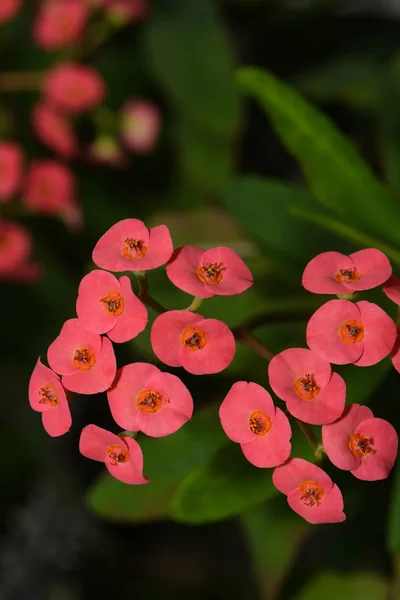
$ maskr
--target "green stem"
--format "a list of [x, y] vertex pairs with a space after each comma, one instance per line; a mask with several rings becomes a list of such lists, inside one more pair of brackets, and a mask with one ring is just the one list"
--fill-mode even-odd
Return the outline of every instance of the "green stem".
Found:
[[315, 458], [320, 457], [322, 447], [320, 442], [315, 434], [311, 428], [309, 424], [296, 420], [297, 423], [310, 444], [314, 452]]
[[134, 272], [138, 283], [139, 291], [138, 297], [144, 304], [153, 309], [156, 313], [160, 314], [168, 311], [163, 306], [149, 294], [148, 289], [148, 285], [147, 276], [146, 272]]
[[257, 314], [243, 321], [243, 322], [232, 329], [235, 336], [240, 336], [241, 332], [255, 329], [266, 324], [272, 324], [280, 322], [296, 322], [310, 319], [311, 315], [317, 307], [316, 305], [307, 305], [303, 308], [292, 308], [284, 302], [283, 302], [281, 306], [268, 311]]
[[195, 297], [194, 298], [187, 310], [191, 312], [197, 312], [203, 302], [204, 299], [203, 298]]
[[255, 336], [248, 332], [242, 329], [239, 329], [234, 332], [235, 339], [246, 345], [254, 351], [260, 356], [268, 362], [273, 358], [274, 354], [261, 342]]

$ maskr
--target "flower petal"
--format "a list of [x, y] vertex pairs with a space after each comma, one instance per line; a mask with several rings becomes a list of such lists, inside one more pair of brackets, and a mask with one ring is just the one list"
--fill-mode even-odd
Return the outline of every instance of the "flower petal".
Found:
[[202, 264], [212, 263], [210, 264], [219, 263], [222, 265], [222, 271], [223, 279], [217, 284], [205, 284], [206, 289], [212, 294], [221, 295], [232, 295], [242, 293], [254, 284], [252, 273], [240, 256], [232, 249], [227, 247], [217, 247], [205, 251], [202, 257]]
[[291, 446], [290, 440], [292, 433], [288, 419], [280, 409], [276, 407], [275, 420], [269, 433], [263, 436], [258, 436], [253, 434], [253, 441], [241, 444], [241, 448], [244, 455], [250, 463], [257, 467], [264, 468], [269, 468], [276, 467], [283, 464], [290, 457]]
[[213, 292], [206, 289], [205, 285], [198, 277], [196, 273], [202, 262], [202, 257], [205, 251], [203, 249], [191, 246], [186, 246], [176, 249], [167, 265], [166, 270], [167, 275], [171, 282], [178, 288], [197, 297], [204, 298], [208, 298], [213, 296]]
[[121, 291], [124, 301], [124, 311], [117, 319], [117, 321], [113, 328], [108, 332], [108, 336], [114, 343], [123, 343], [131, 340], [145, 329], [148, 321], [148, 315], [147, 310], [143, 303], [136, 296], [132, 291], [131, 282], [127, 276], [122, 276], [119, 281], [121, 287]]
[[287, 410], [296, 418], [307, 423], [317, 425], [321, 425], [332, 422], [339, 418], [343, 412], [346, 398], [346, 385], [344, 379], [336, 373], [332, 373], [331, 379], [327, 385], [321, 389], [318, 395], [311, 400], [303, 400], [299, 397], [288, 400], [287, 405]]
[[159, 360], [172, 367], [181, 366], [180, 352], [182, 347], [181, 337], [183, 332], [186, 328], [194, 327], [199, 322], [204, 320], [202, 316], [183, 310], [173, 310], [162, 314], [157, 317], [154, 322], [151, 329], [151, 344], [154, 352]]
[[397, 337], [396, 325], [386, 312], [377, 305], [366, 301], [362, 301], [357, 303], [361, 315], [360, 319], [364, 326], [363, 352], [360, 358], [353, 363], [358, 366], [370, 366], [376, 364], [389, 355], [393, 348]]
[[338, 252], [331, 251], [322, 253], [313, 258], [307, 265], [303, 273], [302, 280], [302, 284], [305, 289], [313, 293], [322, 294], [339, 294], [348, 293], [349, 289], [347, 284], [336, 281], [335, 276], [340, 270], [344, 270], [354, 268], [354, 264], [351, 257], [345, 255]]
[[78, 296], [76, 304], [76, 309], [79, 320], [83, 328], [92, 333], [102, 334], [107, 332], [115, 326], [118, 321], [119, 317], [107, 314], [101, 299], [111, 293], [116, 293], [121, 294], [121, 287], [119, 282], [116, 277], [107, 271], [99, 270], [93, 270], [83, 278], [79, 286]]
[[303, 459], [297, 458], [293, 458], [283, 465], [275, 469], [272, 477], [274, 485], [278, 490], [287, 495], [293, 490], [299, 488], [302, 483], [309, 480], [315, 481], [324, 487], [325, 492], [329, 492], [333, 488], [333, 483], [329, 476], [319, 467]]
[[90, 347], [97, 359], [101, 350], [102, 344], [100, 335], [88, 332], [83, 328], [79, 319], [68, 319], [64, 324], [59, 335], [48, 348], [47, 358], [52, 369], [57, 373], [64, 375], [74, 374], [76, 370], [73, 360], [77, 349], [82, 348]]
[[47, 433], [52, 437], [57, 437], [63, 435], [69, 431], [72, 424], [72, 418], [68, 402], [64, 391], [63, 395], [58, 394], [58, 404], [47, 411], [42, 413], [42, 420], [43, 426]]
[[84, 457], [101, 462], [104, 462], [107, 448], [111, 445], [123, 445], [121, 438], [109, 431], [92, 424], [89, 425], [84, 427], [81, 433], [79, 444], [79, 450]]
[[111, 465], [107, 460], [105, 461], [106, 467], [112, 476], [124, 483], [129, 484], [139, 485], [148, 483], [150, 480], [143, 476], [143, 454], [137, 441], [129, 437], [124, 437], [123, 439], [119, 438], [119, 445], [124, 442], [129, 451], [129, 459], [127, 462]]
[[355, 291], [372, 289], [382, 284], [388, 280], [392, 273], [392, 267], [389, 260], [385, 254], [378, 249], [370, 248], [355, 252], [349, 256], [353, 261], [357, 272], [362, 276], [359, 281], [350, 282], [346, 284], [348, 288]]
[[202, 319], [195, 324], [197, 328], [205, 332], [207, 342], [205, 346], [199, 350], [193, 351], [187, 348], [180, 342], [179, 363], [189, 372], [196, 375], [208, 374], [212, 374], [220, 372], [229, 366], [233, 359], [236, 351], [236, 346], [235, 339], [231, 331], [226, 324], [221, 321], [214, 319]]
[[311, 524], [333, 523], [342, 522], [347, 518], [343, 511], [344, 505], [342, 495], [338, 487], [334, 484], [330, 492], [324, 494], [320, 505], [311, 507], [306, 505], [304, 501], [300, 500], [301, 492], [300, 490], [294, 490], [289, 493], [287, 498], [289, 506], [298, 514]]
[[62, 382], [65, 388], [71, 391], [83, 394], [93, 394], [103, 392], [110, 388], [115, 377], [116, 371], [116, 360], [112, 344], [108, 338], [103, 337], [100, 353], [96, 357], [96, 363], [90, 370], [84, 371], [75, 369], [75, 373], [62, 376]]
[[353, 475], [359, 479], [370, 481], [382, 480], [388, 477], [395, 461], [397, 455], [398, 445], [398, 438], [395, 428], [388, 422], [379, 418], [371, 418], [360, 423], [356, 432], [373, 439], [373, 452], [362, 457], [359, 465], [351, 471]]

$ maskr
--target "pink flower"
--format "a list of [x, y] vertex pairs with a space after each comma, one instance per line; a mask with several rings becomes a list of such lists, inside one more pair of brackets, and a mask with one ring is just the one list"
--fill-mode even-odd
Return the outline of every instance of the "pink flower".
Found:
[[298, 348], [292, 348], [283, 351], [272, 358], [268, 370], [270, 386], [278, 397], [286, 402], [287, 410], [295, 417], [305, 422], [318, 425], [332, 422], [342, 414], [345, 405], [346, 387], [344, 380], [336, 373], [332, 373], [330, 364], [308, 349]]
[[32, 124], [35, 132], [40, 141], [47, 146], [63, 157], [70, 158], [77, 153], [78, 146], [78, 142], [71, 124], [66, 117], [51, 106], [44, 103], [38, 103], [32, 111]]
[[390, 355], [391, 357], [392, 363], [394, 368], [400, 373], [400, 326], [398, 326], [397, 329], [397, 336], [395, 344], [392, 351]]
[[207, 250], [190, 246], [185, 246], [176, 250], [167, 266], [167, 274], [172, 283], [177, 287], [188, 293], [201, 298], [208, 298], [214, 295], [232, 295], [241, 293], [253, 285], [253, 278], [250, 270], [234, 250], [226, 247], [218, 247]]
[[154, 352], [161, 361], [172, 367], [181, 366], [189, 372], [196, 375], [217, 373], [227, 368], [234, 358], [236, 348], [234, 336], [225, 323], [215, 319], [206, 319], [200, 315], [184, 310], [172, 310], [159, 315], [155, 320], [151, 329], [151, 344]]
[[0, 220], [0, 279], [6, 281], [21, 281], [35, 283], [41, 276], [41, 270], [39, 265], [30, 261], [32, 249], [32, 238], [29, 232], [20, 224], [15, 222]]
[[13, 142], [2, 141], [4, 142], [0, 142], [0, 203], [9, 201], [19, 190], [22, 180], [23, 155], [19, 146]]
[[62, 382], [65, 388], [71, 391], [83, 394], [93, 394], [105, 391], [112, 385], [116, 372], [116, 361], [112, 345], [109, 339], [100, 335], [87, 332], [82, 326], [79, 319], [70, 319], [65, 322], [59, 335], [49, 347], [47, 357], [51, 368], [62, 376]]
[[135, 21], [139, 20], [147, 16], [148, 10], [148, 0], [102, 0], [102, 5], [112, 19], [117, 21], [117, 22], [130, 20]]
[[22, 5], [22, 0], [1, 0], [0, 5], [0, 24], [4, 23], [14, 18], [20, 10]]
[[114, 384], [107, 394], [112, 416], [119, 426], [130, 431], [141, 431], [152, 437], [161, 437], [174, 433], [179, 429], [192, 417], [193, 409], [193, 402], [190, 392], [179, 378], [174, 375], [162, 372], [154, 365], [143, 363], [133, 363], [119, 369]]
[[81, 435], [79, 445], [79, 449], [82, 455], [93, 460], [104, 462], [107, 469], [112, 476], [124, 483], [137, 485], [147, 483], [151, 480], [143, 476], [143, 455], [140, 447], [136, 440], [129, 437], [118, 436], [91, 423], [83, 429]]
[[386, 296], [396, 304], [400, 306], [400, 279], [393, 274], [385, 283], [382, 287], [382, 289]]
[[97, 267], [116, 272], [129, 271], [144, 271], [156, 268], [166, 263], [172, 254], [173, 247], [171, 238], [168, 228], [164, 225], [159, 225], [148, 230], [142, 221], [135, 219], [125, 219], [113, 225], [98, 241], [93, 251], [92, 258]]
[[33, 38], [38, 47], [45, 50], [55, 50], [79, 42], [88, 19], [88, 8], [85, 0], [50, 0], [42, 2], [37, 16], [33, 25]]
[[122, 138], [128, 148], [139, 154], [148, 154], [154, 149], [157, 143], [160, 131], [161, 123], [161, 116], [159, 110], [153, 103], [143, 100], [128, 100], [125, 104], [122, 110], [121, 131]]
[[325, 252], [316, 256], [307, 265], [302, 276], [302, 284], [308, 291], [319, 294], [348, 294], [357, 291], [372, 289], [384, 283], [390, 276], [392, 272], [391, 264], [385, 254], [379, 250], [370, 248], [359, 251], [347, 256], [337, 252]]
[[293, 458], [283, 465], [276, 468], [272, 477], [273, 483], [278, 490], [287, 495], [288, 504], [293, 510], [307, 521], [313, 524], [343, 522], [346, 518], [343, 509], [343, 498], [339, 489], [322, 469], [307, 461], [299, 458]]
[[266, 468], [275, 467], [282, 464], [289, 458], [291, 450], [290, 440], [292, 433], [288, 419], [280, 409], [275, 407], [269, 393], [260, 385], [251, 382], [239, 381], [233, 385], [220, 406], [219, 414], [222, 426], [227, 436], [233, 441], [240, 444], [243, 453], [249, 462], [258, 467]]
[[93, 270], [81, 280], [76, 307], [78, 317], [83, 328], [92, 333], [102, 334], [107, 333], [109, 338], [114, 342], [121, 343], [131, 340], [144, 330], [147, 324], [148, 318], [147, 310], [140, 300], [132, 292], [131, 283], [128, 277], [124, 276], [119, 280], [109, 272], [98, 270]]
[[79, 224], [82, 218], [80, 213], [80, 209], [76, 199], [75, 180], [73, 172], [66, 166], [61, 163], [54, 160], [35, 160], [30, 165], [28, 171], [25, 186], [24, 204], [33, 212], [39, 214], [60, 216], [69, 225]]
[[106, 90], [104, 81], [101, 76], [93, 67], [71, 63], [62, 63], [55, 66], [45, 77], [43, 90], [45, 99], [59, 109], [68, 113], [77, 114], [92, 110], [101, 103], [105, 96]]
[[307, 344], [314, 353], [328, 361], [335, 364], [344, 364], [353, 363], [358, 366], [370, 366], [379, 362], [391, 352], [396, 339], [396, 326], [390, 317], [377, 305], [366, 301], [361, 301], [355, 304], [347, 300], [340, 300], [336, 299], [326, 303], [317, 310], [309, 320], [306, 332]]
[[393, 426], [383, 419], [375, 418], [372, 412], [368, 407], [357, 404], [347, 406], [342, 417], [333, 423], [322, 426], [322, 433], [323, 445], [326, 453], [334, 465], [341, 469], [350, 471], [358, 479], [370, 481], [380, 480], [388, 477], [395, 461], [398, 447], [398, 436]]
[[50, 436], [57, 437], [62, 435], [69, 431], [72, 421], [70, 410], [64, 389], [57, 375], [50, 369], [42, 364], [39, 357], [31, 377], [29, 385], [29, 401], [31, 406], [34, 410], [42, 413], [42, 420], [44, 428]]

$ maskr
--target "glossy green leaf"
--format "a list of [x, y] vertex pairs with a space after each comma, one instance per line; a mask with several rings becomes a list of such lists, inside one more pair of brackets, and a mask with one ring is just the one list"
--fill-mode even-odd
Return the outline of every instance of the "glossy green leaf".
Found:
[[303, 590], [296, 596], [294, 600], [364, 600], [386, 600], [388, 591], [388, 587], [386, 582], [380, 575], [371, 573], [352, 573], [348, 575], [331, 573], [325, 573], [317, 574]]
[[256, 68], [241, 68], [237, 74], [237, 80], [240, 88], [243, 92], [256, 98], [261, 104], [270, 118], [274, 128], [290, 152], [299, 163], [316, 199], [349, 226], [373, 233], [381, 238], [398, 244], [398, 223], [400, 219], [400, 206], [377, 179], [352, 145], [337, 129], [331, 121], [303, 98], [293, 89], [280, 81], [269, 73]]

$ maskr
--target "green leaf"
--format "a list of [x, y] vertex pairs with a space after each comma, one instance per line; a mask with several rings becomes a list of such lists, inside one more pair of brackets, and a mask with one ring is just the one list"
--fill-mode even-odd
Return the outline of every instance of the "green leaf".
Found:
[[364, 600], [384, 600], [387, 598], [388, 588], [386, 581], [378, 574], [366, 573], [353, 573], [348, 575], [329, 573], [327, 572], [316, 575], [310, 583], [296, 596], [294, 600]]
[[236, 75], [240, 88], [247, 94], [255, 96], [270, 117], [273, 126], [287, 148], [299, 163], [314, 195], [324, 206], [351, 227], [367, 231], [380, 237], [398, 244], [398, 223], [400, 219], [400, 207], [396, 199], [389, 195], [349, 141], [339, 132], [331, 121], [305, 100], [293, 89], [281, 82], [269, 73], [256, 68], [241, 68]]
[[144, 474], [153, 481], [141, 486], [131, 486], [123, 484], [107, 473], [103, 473], [89, 490], [87, 497], [88, 504], [93, 511], [101, 516], [114, 521], [132, 522], [151, 521], [167, 517], [169, 503], [179, 484], [191, 471], [208, 460], [228, 441], [220, 425], [216, 409], [200, 411], [194, 418], [175, 434], [161, 438], [144, 437], [139, 439], [144, 456]]
[[191, 524], [200, 524], [218, 521], [234, 516], [272, 497], [278, 493], [271, 480], [272, 470], [262, 469], [253, 466], [245, 459], [238, 444], [230, 443], [226, 448], [222, 448], [210, 461], [189, 474], [178, 489], [171, 503], [170, 512], [171, 517], [180, 522]]

